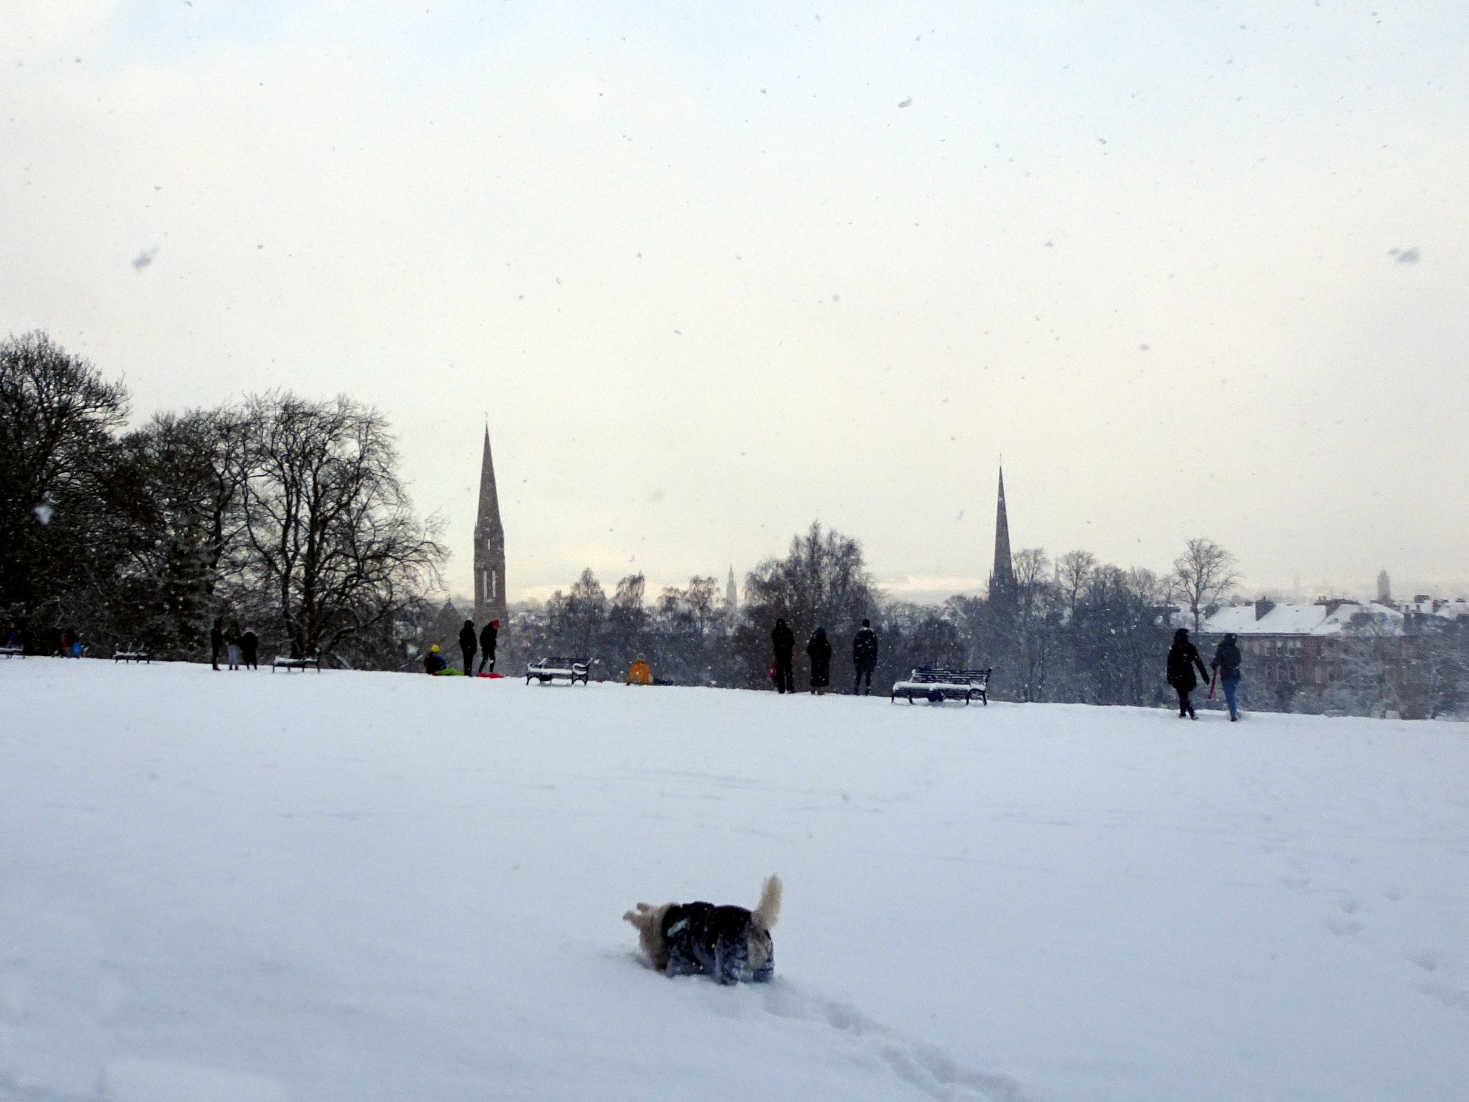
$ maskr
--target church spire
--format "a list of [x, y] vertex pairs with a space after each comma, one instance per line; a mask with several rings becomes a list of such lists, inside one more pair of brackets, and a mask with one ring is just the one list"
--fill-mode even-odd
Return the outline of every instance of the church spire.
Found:
[[994, 563], [989, 581], [989, 594], [991, 599], [1012, 593], [1016, 584], [1013, 571], [1003, 479], [1003, 467], [999, 472], [995, 537]]
[[504, 530], [501, 521], [489, 434], [486, 426], [483, 447], [477, 518], [474, 534], [475, 605], [474, 609], [476, 625], [481, 626], [493, 619], [499, 619], [503, 629], [507, 618]]

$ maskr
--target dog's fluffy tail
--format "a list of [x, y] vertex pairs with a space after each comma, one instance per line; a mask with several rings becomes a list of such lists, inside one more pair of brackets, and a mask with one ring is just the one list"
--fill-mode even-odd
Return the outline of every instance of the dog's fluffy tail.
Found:
[[778, 876], [772, 875], [765, 880], [759, 903], [752, 913], [752, 921], [754, 925], [767, 931], [774, 926], [778, 918], [782, 899], [782, 882]]

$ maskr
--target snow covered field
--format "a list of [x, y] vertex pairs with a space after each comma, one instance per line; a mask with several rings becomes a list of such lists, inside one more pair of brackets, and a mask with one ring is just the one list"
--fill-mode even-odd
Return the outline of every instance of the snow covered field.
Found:
[[[1233, 727], [1213, 712], [1190, 724], [1165, 711], [1054, 706], [894, 706], [883, 700], [692, 689], [560, 686], [348, 672], [280, 674], [30, 658], [0, 662], [0, 1100], [35, 1102], [362, 1102], [366, 1100], [663, 1099], [1318, 1100], [1469, 1100], [1469, 726], [1255, 714]], [[644, 967], [621, 913], [635, 902], [701, 898], [752, 905], [768, 872], [786, 881], [773, 984], [725, 989], [701, 978], [666, 979]]]

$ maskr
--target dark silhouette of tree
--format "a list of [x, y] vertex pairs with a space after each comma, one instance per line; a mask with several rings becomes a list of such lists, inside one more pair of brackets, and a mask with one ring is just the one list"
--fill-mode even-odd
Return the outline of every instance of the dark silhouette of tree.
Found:
[[111, 433], [127, 416], [127, 395], [122, 386], [105, 382], [90, 362], [70, 354], [38, 331], [0, 341], [0, 532], [4, 533], [4, 548], [0, 558], [0, 612], [37, 637], [68, 626], [63, 618], [75, 612], [77, 590], [89, 579], [113, 568], [126, 532], [106, 521], [105, 506], [122, 504], [124, 485]]
[[140, 542], [118, 575], [119, 601], [133, 612], [115, 617], [120, 645], [141, 645], [159, 657], [178, 657], [204, 649], [216, 591], [223, 577], [238, 574], [244, 549], [243, 476], [244, 425], [237, 411], [223, 410], [158, 415], [144, 428], [128, 435], [120, 442], [125, 466], [142, 480], [137, 497], [145, 511], [150, 537]]
[[777, 617], [785, 618], [796, 636], [798, 653], [817, 626], [824, 626], [832, 640], [849, 639], [863, 617], [875, 614], [879, 596], [865, 567], [860, 543], [832, 529], [824, 532], [819, 522], [813, 522], [806, 534], [793, 537], [785, 558], [766, 560], [747, 576], [740, 626], [736, 629], [734, 643], [742, 664], [741, 680], [748, 685], [768, 685], [767, 667], [771, 657], [770, 633]]
[[1188, 540], [1184, 552], [1175, 559], [1169, 581], [1172, 594], [1191, 613], [1194, 633], [1198, 633], [1206, 609], [1212, 603], [1218, 603], [1239, 581], [1233, 570], [1234, 558], [1227, 550], [1207, 539], [1200, 537]]
[[431, 526], [418, 523], [395, 471], [396, 451], [382, 416], [342, 395], [332, 402], [313, 402], [287, 394], [253, 398], [245, 409], [246, 438], [242, 464], [245, 556], [240, 585], [242, 599], [256, 593], [265, 597], [276, 644], [330, 652], [388, 622], [431, 585], [436, 585], [444, 555]]

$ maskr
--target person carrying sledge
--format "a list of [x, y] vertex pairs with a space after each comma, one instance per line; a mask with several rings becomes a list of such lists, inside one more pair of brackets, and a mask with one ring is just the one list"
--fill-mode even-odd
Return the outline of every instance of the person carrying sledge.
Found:
[[806, 652], [810, 660], [810, 675], [811, 693], [823, 696], [830, 681], [830, 667], [832, 647], [823, 627], [818, 626], [814, 631], [806, 647]]
[[781, 694], [794, 692], [794, 684], [792, 668], [795, 639], [794, 634], [783, 618], [778, 618], [771, 635], [773, 647], [776, 685]]
[[463, 658], [463, 668], [467, 674], [473, 672], [474, 657], [477, 649], [477, 635], [471, 619], [466, 619], [459, 632], [458, 639]]
[[480, 632], [479, 640], [481, 656], [478, 673], [484, 674], [487, 663], [490, 672], [494, 673], [495, 667], [497, 640], [499, 625], [499, 619], [492, 619]]
[[1237, 692], [1241, 676], [1241, 654], [1236, 635], [1228, 632], [1217, 646], [1210, 666], [1217, 671], [1223, 690], [1231, 722], [1238, 721]]
[[1200, 676], [1207, 680], [1208, 676], [1196, 647], [1189, 641], [1187, 629], [1180, 628], [1175, 631], [1173, 643], [1168, 653], [1166, 672], [1168, 682], [1177, 692], [1179, 703], [1179, 718], [1197, 719], [1189, 695], [1198, 683], [1194, 676], [1194, 667], [1198, 669]]
[[865, 693], [870, 696], [872, 674], [875, 668], [878, 651], [878, 640], [876, 634], [871, 627], [869, 619], [864, 618], [860, 627], [854, 637], [852, 650], [855, 673], [852, 695], [857, 695], [865, 677], [866, 686]]

